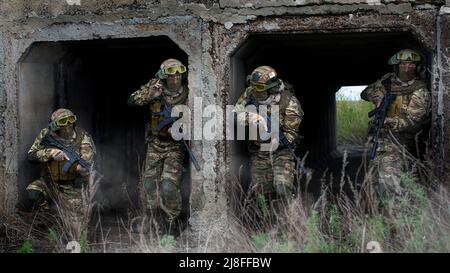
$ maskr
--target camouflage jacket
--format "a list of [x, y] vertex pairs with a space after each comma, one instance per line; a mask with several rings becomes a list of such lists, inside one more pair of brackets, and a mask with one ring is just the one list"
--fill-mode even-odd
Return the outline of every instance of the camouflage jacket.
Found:
[[[280, 116], [279, 118], [280, 126], [280, 130], [284, 133], [286, 137], [291, 143], [299, 140], [299, 127], [303, 117], [304, 113], [299, 102], [294, 93], [293, 86], [287, 83], [283, 83], [284, 87], [281, 92], [281, 96], [278, 102], [275, 102], [271, 105], [279, 105]], [[249, 86], [240, 97], [237, 102], [235, 106], [235, 112], [245, 112], [246, 105], [250, 102], [253, 92], [256, 92], [251, 85]], [[238, 115], [238, 122], [242, 124], [248, 124], [248, 119], [242, 119], [243, 115]]]
[[399, 80], [393, 72], [385, 75], [380, 79], [374, 83], [366, 87], [361, 94], [361, 99], [375, 103], [375, 98], [381, 95], [381, 98], [386, 92], [385, 88], [382, 82], [391, 77], [391, 91], [395, 98], [388, 110], [385, 121], [384, 130], [388, 129], [398, 137], [412, 139], [426, 121], [430, 110], [430, 95], [424, 82], [418, 79], [405, 83]]
[[161, 131], [157, 131], [156, 126], [163, 120], [163, 116], [157, 116], [152, 114], [163, 110], [162, 100], [169, 105], [172, 106], [183, 104], [186, 104], [189, 92], [189, 90], [185, 84], [180, 91], [175, 95], [169, 94], [167, 90], [164, 90], [162, 94], [158, 96], [153, 95], [153, 87], [159, 80], [153, 77], [147, 84], [143, 85], [137, 90], [131, 94], [128, 100], [128, 105], [133, 106], [140, 106], [149, 105], [149, 109], [151, 117], [147, 130], [146, 134], [151, 135], [163, 137], [170, 137], [169, 125]]
[[76, 164], [66, 173], [62, 172], [62, 168], [66, 162], [66, 160], [60, 161], [54, 161], [50, 153], [51, 149], [52, 148], [41, 145], [42, 138], [47, 134], [51, 134], [65, 146], [71, 148], [80, 155], [81, 158], [93, 165], [94, 164], [95, 148], [92, 138], [86, 131], [81, 128], [75, 128], [76, 136], [70, 140], [64, 140], [47, 128], [42, 129], [34, 141], [28, 153], [28, 160], [37, 163], [46, 163], [46, 169], [44, 170], [44, 174], [50, 174], [54, 181], [68, 180], [72, 180], [80, 176], [86, 177], [88, 173], [81, 174], [76, 171]]
[[[152, 89], [154, 85], [158, 82], [158, 79], [154, 78], [147, 83], [131, 94], [128, 100], [128, 105], [134, 105], [141, 106], [149, 104], [158, 99], [160, 97], [152, 96]], [[164, 94], [164, 90], [162, 95], [167, 103], [171, 105], [185, 104], [187, 100], [188, 91], [187, 86], [184, 85], [181, 92], [175, 96], [171, 96]]]

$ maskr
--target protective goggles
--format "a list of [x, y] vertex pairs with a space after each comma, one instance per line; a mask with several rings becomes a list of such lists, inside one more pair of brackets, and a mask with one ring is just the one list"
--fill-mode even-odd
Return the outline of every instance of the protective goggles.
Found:
[[419, 62], [421, 60], [420, 55], [417, 54], [413, 52], [402, 52], [397, 54], [397, 59], [400, 61], [408, 61]]
[[390, 61], [389, 59], [389, 64], [391, 65], [395, 65], [400, 63], [401, 61], [405, 61], [420, 62], [421, 60], [421, 56], [418, 54], [414, 52], [406, 51], [407, 52], [402, 52], [398, 53], [391, 57]]
[[187, 68], [183, 65], [180, 66], [176, 66], [165, 68], [164, 70], [166, 74], [173, 74], [177, 73], [177, 72], [181, 74], [186, 72]]
[[76, 122], [76, 120], [77, 120], [75, 115], [70, 116], [66, 117], [60, 119], [56, 121], [56, 125], [58, 125], [60, 127], [65, 126], [69, 123], [72, 124]]
[[279, 82], [277, 81], [273, 81], [273, 82], [265, 84], [260, 83], [250, 82], [251, 85], [256, 91], [261, 92], [262, 92], [277, 86], [279, 85]]

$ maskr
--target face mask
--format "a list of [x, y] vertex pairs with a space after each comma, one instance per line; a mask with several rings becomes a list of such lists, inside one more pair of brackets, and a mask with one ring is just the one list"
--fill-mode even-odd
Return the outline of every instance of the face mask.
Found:
[[69, 124], [69, 125], [61, 127], [58, 131], [58, 134], [61, 138], [66, 139], [71, 139], [73, 137], [74, 133], [74, 131], [73, 124]]
[[414, 79], [416, 76], [416, 66], [408, 63], [407, 64], [403, 63], [404, 64], [400, 63], [398, 66], [398, 71], [397, 75], [400, 80], [404, 81], [408, 81]]
[[254, 96], [256, 100], [261, 101], [265, 100], [267, 99], [269, 95], [267, 91], [264, 91], [260, 92], [253, 92], [253, 96]]
[[168, 91], [173, 92], [177, 92], [181, 87], [182, 83], [182, 79], [181, 74], [175, 74], [177, 75], [170, 76], [166, 79], [166, 83]]

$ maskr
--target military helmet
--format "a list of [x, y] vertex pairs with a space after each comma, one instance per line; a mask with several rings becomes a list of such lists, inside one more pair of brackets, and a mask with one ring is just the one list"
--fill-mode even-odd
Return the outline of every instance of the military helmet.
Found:
[[162, 63], [156, 75], [159, 79], [165, 79], [167, 78], [169, 74], [176, 74], [177, 72], [181, 74], [185, 73], [187, 70], [186, 66], [183, 65], [179, 60], [171, 58], [170, 58], [162, 62]]
[[390, 66], [391, 65], [396, 65], [400, 63], [402, 61], [410, 61], [414, 62], [419, 63], [422, 61], [420, 54], [413, 50], [409, 49], [403, 49], [398, 52], [391, 57], [388, 62]]
[[63, 108], [58, 109], [52, 113], [50, 122], [49, 127], [52, 131], [56, 131], [60, 129], [63, 126], [65, 126], [70, 123], [72, 124], [76, 122], [77, 119], [76, 116], [71, 110]]
[[272, 67], [268, 66], [260, 66], [253, 70], [253, 71], [247, 78], [247, 83], [254, 87], [256, 91], [264, 91], [270, 89], [279, 85], [280, 83], [277, 77], [277, 73], [276, 72]]

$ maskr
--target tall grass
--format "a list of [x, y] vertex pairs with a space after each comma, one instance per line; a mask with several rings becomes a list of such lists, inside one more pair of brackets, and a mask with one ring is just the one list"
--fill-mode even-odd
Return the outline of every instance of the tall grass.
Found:
[[336, 128], [337, 140], [339, 144], [355, 144], [360, 145], [364, 144], [367, 135], [369, 119], [367, 115], [373, 108], [373, 104], [362, 100], [354, 101], [349, 100], [341, 94], [337, 94], [336, 99]]
[[276, 210], [270, 208], [270, 216], [265, 216], [258, 205], [247, 206], [245, 211], [238, 211], [236, 215], [237, 221], [248, 236], [249, 243], [241, 244], [246, 247], [245, 251], [255, 252], [366, 252], [373, 251], [372, 245], [381, 247], [375, 251], [390, 252], [450, 252], [450, 194], [436, 179], [429, 170], [431, 166], [422, 162], [414, 162], [415, 169], [408, 170], [402, 177], [402, 184], [405, 190], [405, 194], [401, 196], [392, 196], [385, 200], [379, 200], [375, 194], [373, 177], [370, 169], [366, 175], [364, 181], [361, 185], [355, 185], [344, 172], [339, 182], [340, 190], [337, 194], [331, 192], [332, 184], [326, 183], [327, 177], [323, 176], [323, 185], [320, 198], [312, 204], [308, 204], [305, 195], [299, 195]]
[[[344, 171], [338, 181], [333, 181], [333, 177], [325, 173], [322, 177], [322, 187], [320, 197], [316, 200], [302, 191], [286, 202], [282, 201], [271, 202], [248, 194], [243, 189], [239, 180], [234, 178], [229, 185], [232, 199], [232, 211], [225, 211], [220, 215], [216, 215], [221, 221], [215, 218], [205, 221], [201, 232], [185, 229], [178, 238], [164, 233], [153, 215], [131, 218], [127, 221], [117, 221], [124, 236], [113, 236], [98, 222], [96, 228], [102, 230], [100, 238], [96, 238], [96, 243], [89, 243], [87, 250], [94, 252], [369, 252], [373, 251], [390, 252], [450, 252], [450, 195], [434, 174], [431, 161], [418, 161], [406, 154], [404, 158], [414, 167], [404, 172], [402, 179], [405, 194], [380, 201], [375, 193], [372, 171], [367, 169], [363, 184], [355, 184]], [[2, 251], [38, 251], [39, 244], [43, 242], [42, 235], [20, 222], [20, 218], [2, 218], [0, 224], [0, 239], [8, 239], [11, 247]], [[339, 184], [339, 191], [331, 192], [335, 183]], [[59, 247], [55, 246], [55, 251], [61, 251], [64, 246], [62, 241]], [[82, 237], [79, 232], [75, 232], [71, 236]], [[306, 177], [305, 185], [310, 184], [310, 177]], [[343, 166], [347, 164], [344, 153]], [[223, 219], [227, 225], [220, 224]], [[81, 227], [74, 230], [83, 231]]]
[[11, 215], [0, 209], [0, 252], [8, 252], [16, 250], [18, 252], [28, 252], [32, 251], [43, 252], [67, 252], [67, 243], [71, 241], [77, 241], [80, 245], [82, 252], [88, 252], [88, 231], [93, 209], [96, 204], [94, 197], [99, 185], [101, 178], [93, 174], [90, 175], [87, 185], [81, 189], [81, 208], [80, 213], [74, 213], [73, 205], [66, 201], [60, 198], [58, 194], [53, 194], [49, 191], [51, 197], [54, 201], [55, 205], [55, 209], [44, 209], [40, 208], [32, 212], [25, 212], [21, 211], [14, 215]]
[[[64, 252], [66, 249], [66, 245], [68, 242], [75, 241], [80, 244], [80, 251], [84, 252], [88, 252], [88, 229], [93, 210], [96, 204], [94, 198], [99, 186], [101, 178], [94, 170], [89, 176], [87, 184], [82, 186], [81, 193], [81, 203], [75, 205], [61, 198], [59, 194], [52, 194], [50, 195], [54, 202], [57, 214], [56, 221], [56, 229], [50, 229], [50, 235], [51, 239], [55, 245], [55, 249], [59, 252]], [[74, 206], [80, 206], [79, 209]], [[50, 193], [54, 193], [51, 190]]]

